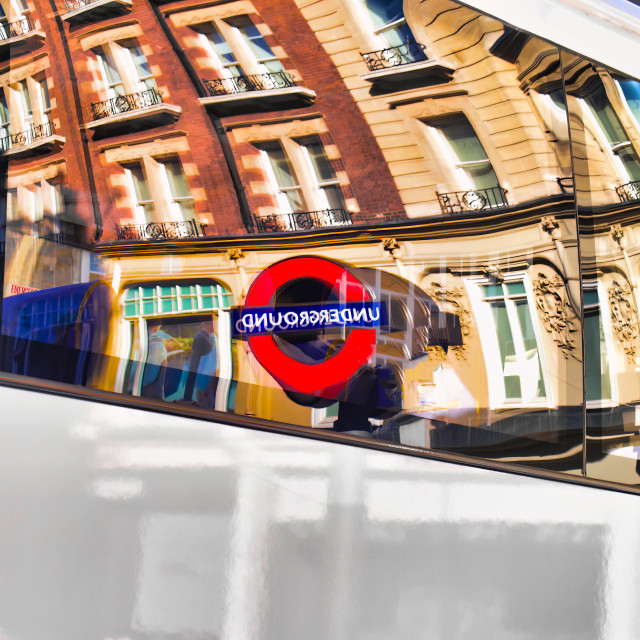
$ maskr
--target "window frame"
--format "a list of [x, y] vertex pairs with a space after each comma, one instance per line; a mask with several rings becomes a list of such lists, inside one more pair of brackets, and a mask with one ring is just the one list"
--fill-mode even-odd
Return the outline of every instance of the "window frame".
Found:
[[[595, 290], [597, 294], [598, 300], [597, 304], [583, 304], [583, 311], [585, 318], [588, 310], [598, 309], [604, 337], [605, 348], [608, 362], [608, 375], [610, 387], [610, 398], [601, 398], [593, 400], [586, 399], [587, 390], [585, 385], [585, 401], [587, 409], [596, 408], [607, 408], [619, 406], [616, 369], [616, 354], [614, 345], [610, 311], [606, 289], [601, 279], [596, 280], [583, 280], [582, 286], [583, 290]], [[585, 351], [587, 346], [585, 343]]]
[[[478, 325], [478, 329], [486, 337], [481, 341], [489, 398], [489, 409], [500, 410], [518, 408], [553, 408], [555, 404], [555, 391], [552, 385], [546, 364], [546, 357], [543, 336], [539, 325], [534, 294], [527, 272], [515, 272], [505, 276], [504, 280], [498, 284], [503, 285], [503, 294], [505, 294], [504, 285], [522, 283], [525, 289], [524, 293], [499, 296], [486, 297], [480, 287], [487, 285], [496, 285], [495, 281], [487, 277], [465, 278], [465, 285]], [[498, 332], [493, 315], [491, 302], [504, 300], [514, 343], [518, 339], [521, 352], [526, 353], [519, 320], [515, 306], [516, 301], [526, 301], [534, 333], [542, 380], [546, 396], [537, 400], [511, 399], [506, 397], [505, 375], [498, 340]], [[517, 337], [514, 333], [514, 325], [517, 330]]]

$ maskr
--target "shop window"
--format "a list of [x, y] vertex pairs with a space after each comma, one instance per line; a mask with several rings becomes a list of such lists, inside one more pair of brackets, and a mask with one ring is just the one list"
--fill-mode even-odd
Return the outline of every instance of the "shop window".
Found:
[[183, 401], [211, 408], [226, 409], [233, 368], [229, 315], [227, 311], [233, 302], [230, 292], [216, 282], [170, 283], [146, 284], [129, 288], [124, 298], [124, 316], [130, 323], [130, 343], [126, 348], [130, 354], [124, 373], [125, 391], [136, 395], [169, 401]]
[[600, 404], [612, 400], [613, 396], [613, 388], [612, 365], [610, 355], [613, 349], [609, 327], [605, 325], [607, 318], [601, 311], [607, 309], [606, 302], [603, 306], [602, 300], [606, 300], [601, 290], [601, 286], [594, 282], [590, 283], [585, 282], [583, 290], [584, 320], [585, 385], [586, 398], [587, 402]]
[[482, 283], [477, 285], [477, 291], [472, 291], [471, 296], [476, 298], [478, 316], [485, 332], [486, 339], [482, 342], [493, 405], [502, 405], [540, 403], [547, 399], [547, 385], [535, 324], [535, 317], [532, 312], [532, 305], [523, 280], [511, 280], [500, 283]]
[[228, 20], [219, 20], [215, 22], [199, 26], [197, 30], [202, 40], [221, 76], [229, 78], [256, 74], [275, 73], [283, 72], [284, 68], [265, 38], [246, 15]]
[[345, 209], [344, 199], [337, 176], [319, 139], [311, 138], [302, 140], [285, 140], [284, 144], [278, 143], [267, 145], [261, 148], [265, 171], [274, 190], [280, 211], [284, 213], [293, 213], [307, 211]]
[[201, 313], [230, 307], [232, 303], [232, 294], [218, 284], [203, 283], [201, 284], [186, 284], [146, 285], [129, 288], [126, 294], [124, 304], [124, 314], [125, 318], [143, 317], [159, 315], [171, 315], [189, 313]]
[[146, 157], [137, 162], [128, 164], [124, 166], [135, 218], [140, 223], [153, 222], [186, 221], [195, 219], [195, 210], [192, 196], [185, 177], [180, 161], [174, 157], [157, 159]]
[[99, 49], [94, 50], [98, 64], [99, 72], [102, 85], [107, 98], [111, 99], [120, 96], [148, 91], [157, 92], [157, 86], [148, 61], [138, 41], [121, 41], [103, 44]]
[[582, 99], [587, 106], [602, 140], [606, 143], [606, 150], [612, 158], [618, 171], [619, 175], [624, 182], [631, 182], [640, 181], [640, 160], [627, 133], [624, 128], [609, 99], [603, 86], [601, 85]]

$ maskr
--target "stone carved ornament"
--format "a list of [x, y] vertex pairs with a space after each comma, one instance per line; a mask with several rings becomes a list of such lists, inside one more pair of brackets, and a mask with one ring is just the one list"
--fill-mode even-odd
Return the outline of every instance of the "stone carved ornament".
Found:
[[638, 327], [637, 316], [632, 299], [632, 291], [630, 287], [627, 283], [621, 285], [618, 281], [613, 281], [612, 286], [608, 288], [608, 297], [610, 306], [612, 326], [618, 338], [622, 345], [629, 362], [633, 363], [636, 352], [635, 341], [638, 336]]
[[[450, 305], [452, 312], [457, 314], [459, 318], [463, 337], [468, 337], [471, 332], [472, 317], [470, 312], [464, 306], [460, 300], [465, 297], [463, 289], [454, 287], [446, 287], [437, 282], [431, 282], [429, 286], [425, 289], [429, 296], [440, 303], [445, 303]], [[449, 347], [458, 360], [466, 359], [466, 346], [463, 341], [462, 345]], [[446, 356], [443, 347], [429, 347], [429, 353], [437, 360], [444, 360]]]
[[538, 279], [533, 281], [533, 285], [538, 313], [546, 330], [552, 337], [566, 358], [570, 356], [578, 359], [575, 353], [576, 346], [572, 334], [577, 331], [575, 325], [576, 315], [569, 303], [565, 301], [563, 292], [566, 291], [564, 282], [560, 276], [549, 278], [543, 273], [538, 273]]

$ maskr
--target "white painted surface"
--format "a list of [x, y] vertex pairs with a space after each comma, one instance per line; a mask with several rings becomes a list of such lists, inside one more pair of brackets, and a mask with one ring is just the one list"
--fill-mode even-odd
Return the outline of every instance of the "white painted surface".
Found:
[[3, 414], [0, 430], [0, 638], [8, 640], [174, 639], [375, 640], [426, 638], [430, 640], [623, 639], [638, 637], [640, 610], [640, 499], [634, 496], [357, 448], [0, 387]]
[[465, 4], [492, 15], [510, 24], [557, 43], [564, 47], [635, 77], [640, 77], [640, 8], [624, 0], [463, 0]]

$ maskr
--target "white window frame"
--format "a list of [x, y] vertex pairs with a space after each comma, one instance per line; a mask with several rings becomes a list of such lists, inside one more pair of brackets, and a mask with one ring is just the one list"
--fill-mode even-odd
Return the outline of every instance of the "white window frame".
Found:
[[[284, 68], [278, 55], [272, 50], [272, 56], [267, 58], [258, 58], [251, 49], [248, 40], [237, 26], [230, 23], [234, 20], [245, 19], [257, 28], [256, 24], [246, 15], [239, 15], [227, 20], [219, 19], [214, 19], [200, 25], [200, 29], [205, 24], [214, 28], [225, 41], [236, 58], [236, 65], [241, 71], [241, 75], [257, 75], [274, 73], [267, 68], [265, 63], [272, 62], [278, 62]], [[210, 58], [217, 70], [221, 73], [223, 78], [230, 78], [235, 77], [228, 71], [227, 66], [235, 66], [225, 64], [215, 50], [215, 46], [204, 32], [198, 31], [201, 42], [205, 43], [205, 47], [209, 54]]]
[[302, 196], [302, 200], [309, 206], [298, 172], [292, 160], [287, 154], [286, 148], [279, 142], [293, 170], [293, 174], [296, 179], [297, 185], [289, 187], [280, 187], [279, 185], [268, 154], [269, 150], [265, 148], [259, 149], [263, 169], [268, 179], [268, 181], [278, 205], [279, 213], [294, 213], [286, 194], [289, 191], [298, 191]]
[[[197, 220], [197, 215], [193, 218], [184, 218], [180, 202], [191, 202], [195, 214], [195, 208], [193, 195], [187, 196], [174, 196], [171, 191], [170, 183], [166, 172], [165, 161], [176, 159], [180, 166], [186, 183], [191, 191], [188, 179], [181, 159], [177, 156], [172, 156], [165, 158], [154, 158], [145, 156], [123, 166], [133, 213], [137, 224], [146, 224], [152, 222], [187, 222], [191, 220]], [[134, 180], [130, 167], [132, 163], [140, 166], [150, 195], [150, 200], [138, 201], [136, 193]], [[144, 205], [153, 205], [154, 220], [145, 220]]]
[[[342, 194], [343, 210], [348, 211], [344, 194], [339, 176], [329, 180], [323, 180], [317, 175], [307, 147], [312, 142], [308, 139], [281, 138], [277, 142], [281, 147], [291, 166], [297, 185], [283, 188], [279, 186], [268, 156], [268, 146], [259, 149], [261, 158], [261, 163], [278, 206], [278, 213], [285, 214], [294, 213], [285, 194], [289, 191], [299, 191], [307, 207], [302, 212], [324, 211], [332, 208], [326, 195], [325, 188], [330, 187], [337, 187]], [[326, 148], [318, 136], [314, 136], [322, 147], [326, 155]]]
[[[617, 92], [622, 103], [627, 113], [631, 120], [635, 125], [637, 131], [640, 136], [640, 115], [636, 115], [631, 109], [629, 105], [626, 97], [623, 92], [620, 82], [616, 79], [614, 80]], [[632, 80], [636, 79], [630, 78]]]
[[170, 221], [187, 221], [193, 218], [185, 218], [183, 212], [182, 203], [191, 203], [193, 212], [195, 212], [194, 201], [193, 196], [179, 196], [172, 193], [169, 179], [166, 167], [167, 161], [177, 160], [183, 174], [185, 181], [188, 186], [188, 181], [182, 169], [182, 164], [179, 159], [173, 157], [155, 160], [158, 166], [158, 170], [163, 192], [168, 203], [169, 209], [173, 215]]
[[[601, 280], [595, 281], [583, 281], [583, 290], [597, 290], [599, 315], [601, 320], [605, 341], [605, 347], [609, 365], [609, 377], [611, 393], [611, 398], [601, 398], [597, 400], [586, 400], [586, 408], [605, 408], [618, 406], [618, 392], [616, 370], [616, 358], [613, 337], [613, 330], [611, 322], [611, 316], [606, 288]], [[590, 309], [597, 305], [588, 305]]]
[[[470, 176], [465, 169], [483, 166], [490, 166], [498, 178], [493, 164], [488, 156], [485, 147], [472, 124], [463, 113], [460, 119], [464, 118], [469, 124], [480, 144], [487, 155], [486, 159], [471, 161], [461, 161], [455, 152], [451, 144], [442, 130], [436, 125], [424, 123], [430, 133], [431, 138], [451, 168], [457, 182], [456, 191], [474, 191], [478, 189]], [[497, 187], [501, 187], [499, 177]]]
[[535, 298], [527, 273], [521, 272], [507, 275], [501, 284], [524, 283], [525, 293], [511, 296], [494, 297], [495, 300], [504, 300], [514, 341], [518, 343], [516, 347], [516, 353], [524, 354], [524, 348], [520, 325], [515, 307], [515, 300], [526, 300], [534, 331], [537, 351], [546, 397], [538, 400], [507, 399], [504, 381], [505, 375], [501, 360], [497, 333], [490, 302], [485, 301], [481, 286], [496, 283], [486, 278], [473, 278], [465, 279], [465, 285], [478, 325], [487, 376], [490, 409], [495, 410], [514, 408], [553, 408], [555, 391], [552, 387], [546, 364], [543, 337], [540, 330], [535, 303]]
[[[332, 208], [326, 194], [325, 188], [336, 187], [341, 188], [339, 179], [337, 175], [334, 179], [326, 180], [322, 180], [317, 174], [308, 149], [310, 142], [296, 142], [300, 148], [303, 155], [306, 171], [311, 178], [313, 178], [315, 190], [317, 197], [317, 202], [322, 205], [318, 210], [328, 209]], [[325, 152], [324, 147], [320, 141], [318, 141]], [[344, 193], [343, 200], [344, 202]]]
[[198, 36], [203, 46], [206, 50], [222, 78], [230, 79], [236, 77], [230, 70], [231, 67], [237, 67], [240, 71], [240, 77], [244, 74], [243, 66], [236, 53], [214, 21], [205, 24], [209, 27], [217, 32], [230, 48], [231, 52], [236, 59], [235, 62], [225, 63], [218, 54], [215, 48], [215, 44], [211, 40], [208, 34], [203, 31], [198, 31]]
[[[146, 91], [157, 90], [157, 85], [155, 77], [152, 72], [148, 75], [143, 76], [138, 73], [131, 50], [135, 46], [139, 46], [148, 64], [148, 60], [138, 39], [127, 39], [123, 40], [105, 43], [93, 50], [98, 62], [98, 69], [102, 88], [108, 100], [118, 96], [114, 88], [121, 85], [125, 96]], [[120, 82], [110, 82], [106, 68], [106, 60], [107, 55], [111, 55]], [[153, 87], [149, 87], [144, 83], [148, 80], [152, 80]]]
[[[633, 147], [633, 143], [629, 140], [613, 145], [610, 143], [606, 135], [588, 103], [582, 98], [578, 98], [582, 108], [584, 125], [589, 129], [596, 139], [600, 147], [609, 158], [620, 180], [625, 184], [633, 181], [624, 164], [617, 152], [628, 147]], [[620, 123], [628, 139], [629, 137], [623, 123]]]

